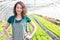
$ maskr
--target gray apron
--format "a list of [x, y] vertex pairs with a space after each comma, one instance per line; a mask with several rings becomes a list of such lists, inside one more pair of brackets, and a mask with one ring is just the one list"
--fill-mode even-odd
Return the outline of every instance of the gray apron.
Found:
[[13, 37], [13, 40], [24, 40], [24, 28], [22, 20], [20, 21], [22, 22], [16, 23], [15, 24], [15, 20], [14, 18], [14, 23], [12, 25], [12, 29], [13, 35], [12, 33]]

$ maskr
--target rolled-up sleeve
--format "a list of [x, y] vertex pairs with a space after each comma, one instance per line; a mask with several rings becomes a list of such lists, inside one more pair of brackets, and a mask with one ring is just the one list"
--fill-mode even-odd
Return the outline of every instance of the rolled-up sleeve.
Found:
[[27, 22], [31, 22], [31, 20], [27, 15], [26, 20], [27, 18]]
[[10, 16], [7, 21], [9, 23], [11, 23], [11, 20], [12, 16]]

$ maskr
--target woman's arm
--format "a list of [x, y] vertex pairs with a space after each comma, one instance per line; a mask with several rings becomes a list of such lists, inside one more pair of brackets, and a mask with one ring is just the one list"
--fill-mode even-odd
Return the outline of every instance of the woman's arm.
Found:
[[4, 32], [8, 38], [10, 36], [8, 32], [8, 28], [10, 24], [11, 23], [7, 23], [5, 27], [4, 28]]
[[37, 28], [35, 24], [31, 21], [31, 22], [28, 23], [31, 24], [33, 28], [33, 29], [30, 35], [26, 34], [25, 35], [25, 39], [29, 39], [32, 38], [32, 37], [36, 31]]
[[32, 37], [36, 31], [37, 28], [35, 24], [31, 21], [31, 22], [28, 23], [31, 24], [33, 28], [33, 29], [30, 35]]

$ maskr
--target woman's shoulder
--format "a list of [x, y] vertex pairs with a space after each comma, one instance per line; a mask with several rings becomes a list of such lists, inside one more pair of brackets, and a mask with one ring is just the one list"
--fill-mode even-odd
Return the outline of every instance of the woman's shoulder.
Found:
[[26, 16], [25, 17], [27, 21], [28, 22], [32, 21], [31, 20], [29, 16], [28, 15]]
[[16, 16], [13, 15], [8, 18], [14, 18]]
[[13, 15], [9, 17], [7, 21], [9, 22], [7, 23], [12, 23], [14, 19], [15, 15], [14, 17]]
[[26, 15], [25, 18], [28, 18], [30, 16]]

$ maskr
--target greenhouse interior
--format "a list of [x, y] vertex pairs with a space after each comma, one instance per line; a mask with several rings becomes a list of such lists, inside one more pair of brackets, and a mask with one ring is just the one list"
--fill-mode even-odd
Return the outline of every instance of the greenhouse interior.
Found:
[[[60, 10], [59, 12], [60, 8], [60, 0], [0, 0], [0, 40], [8, 40], [8, 39], [4, 31], [4, 29], [7, 23], [7, 21], [11, 15], [14, 15], [13, 10], [14, 6], [17, 2], [22, 1], [25, 5], [27, 9], [27, 14], [26, 12], [27, 15], [36, 26], [37, 29], [36, 30], [33, 36], [31, 36], [33, 37], [28, 40], [60, 40]], [[33, 30], [33, 29], [32, 25], [28, 24], [27, 25], [28, 33], [30, 34]], [[12, 25], [9, 25], [9, 27], [8, 32], [11, 37], [12, 35]]]

